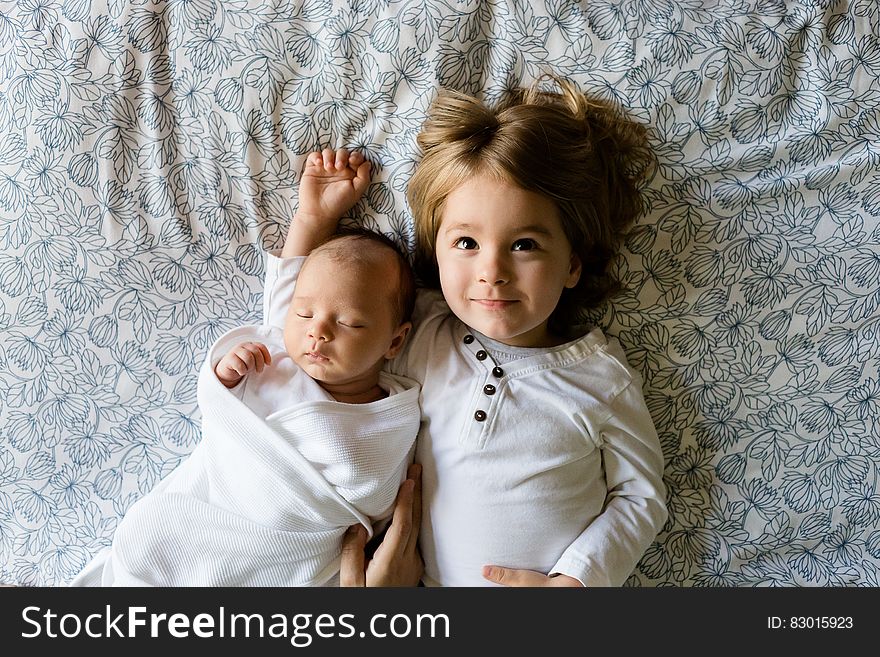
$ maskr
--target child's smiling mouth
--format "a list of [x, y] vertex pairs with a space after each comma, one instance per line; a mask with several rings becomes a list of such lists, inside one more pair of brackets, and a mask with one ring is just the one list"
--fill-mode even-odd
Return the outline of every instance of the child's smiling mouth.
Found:
[[498, 309], [498, 310], [507, 308], [512, 305], [518, 302], [517, 300], [507, 299], [495, 299], [473, 298], [471, 301], [485, 308], [493, 310]]

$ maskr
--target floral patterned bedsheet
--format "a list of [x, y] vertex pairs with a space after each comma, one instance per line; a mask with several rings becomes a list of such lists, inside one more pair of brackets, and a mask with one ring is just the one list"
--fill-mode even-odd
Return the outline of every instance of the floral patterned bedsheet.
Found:
[[648, 209], [627, 244], [619, 269], [628, 290], [592, 318], [621, 340], [643, 381], [666, 456], [670, 519], [628, 583], [647, 586], [877, 586], [880, 561], [880, 375], [880, 6], [875, 0], [567, 1], [452, 0], [22, 0], [0, 4], [0, 582], [63, 585], [108, 541], [125, 509], [177, 465], [200, 439], [194, 374], [211, 340], [235, 324], [260, 321], [263, 249], [279, 247], [295, 205], [295, 190], [304, 154], [323, 145], [360, 147], [376, 165], [374, 180], [356, 212], [409, 248], [414, 238], [403, 192], [417, 159], [414, 137], [436, 88], [448, 86], [496, 99], [505, 88], [552, 70], [621, 105], [649, 127], [661, 163], [646, 192]]

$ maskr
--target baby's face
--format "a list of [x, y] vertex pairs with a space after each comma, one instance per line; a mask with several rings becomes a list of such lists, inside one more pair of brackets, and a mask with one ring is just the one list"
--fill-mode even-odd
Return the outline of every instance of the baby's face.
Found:
[[401, 328], [396, 322], [391, 302], [391, 289], [397, 281], [392, 261], [365, 265], [341, 263], [324, 254], [314, 254], [306, 262], [299, 276], [284, 328], [284, 341], [288, 354], [308, 374], [332, 394], [336, 391], [350, 393], [369, 389], [376, 384], [379, 372], [386, 358], [393, 357], [399, 348], [396, 340]]

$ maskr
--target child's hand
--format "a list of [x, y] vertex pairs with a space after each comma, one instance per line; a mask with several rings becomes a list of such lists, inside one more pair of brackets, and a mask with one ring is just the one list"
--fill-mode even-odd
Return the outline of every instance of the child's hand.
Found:
[[299, 201], [296, 215], [300, 220], [330, 223], [335, 227], [337, 221], [357, 202], [369, 184], [370, 163], [365, 161], [363, 155], [359, 152], [350, 153], [345, 149], [334, 150], [327, 148], [320, 153], [314, 152], [308, 156], [299, 187]]
[[282, 253], [284, 257], [309, 255], [310, 251], [334, 233], [339, 220], [360, 198], [369, 184], [370, 164], [360, 152], [349, 153], [346, 149], [333, 150], [328, 148], [319, 153], [314, 151], [308, 155], [300, 183], [297, 212], [291, 223]]
[[498, 566], [484, 566], [482, 574], [485, 579], [509, 587], [583, 587], [579, 580], [562, 574], [548, 576], [536, 571], [506, 568]]
[[239, 345], [223, 357], [215, 367], [215, 373], [219, 379], [227, 388], [231, 388], [238, 384], [245, 375], [252, 371], [262, 372], [265, 366], [271, 364], [271, 356], [267, 348], [263, 343], [247, 342]]

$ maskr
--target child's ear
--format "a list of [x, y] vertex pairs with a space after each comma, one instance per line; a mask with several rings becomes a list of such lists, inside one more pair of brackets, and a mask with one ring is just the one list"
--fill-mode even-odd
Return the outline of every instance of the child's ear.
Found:
[[398, 354], [404, 345], [406, 338], [412, 327], [412, 322], [404, 322], [397, 328], [389, 348], [384, 355], [385, 359], [392, 359]]
[[580, 278], [582, 271], [582, 265], [580, 257], [574, 252], [572, 252], [570, 263], [570, 271], [565, 284], [565, 288], [572, 288], [576, 286]]

